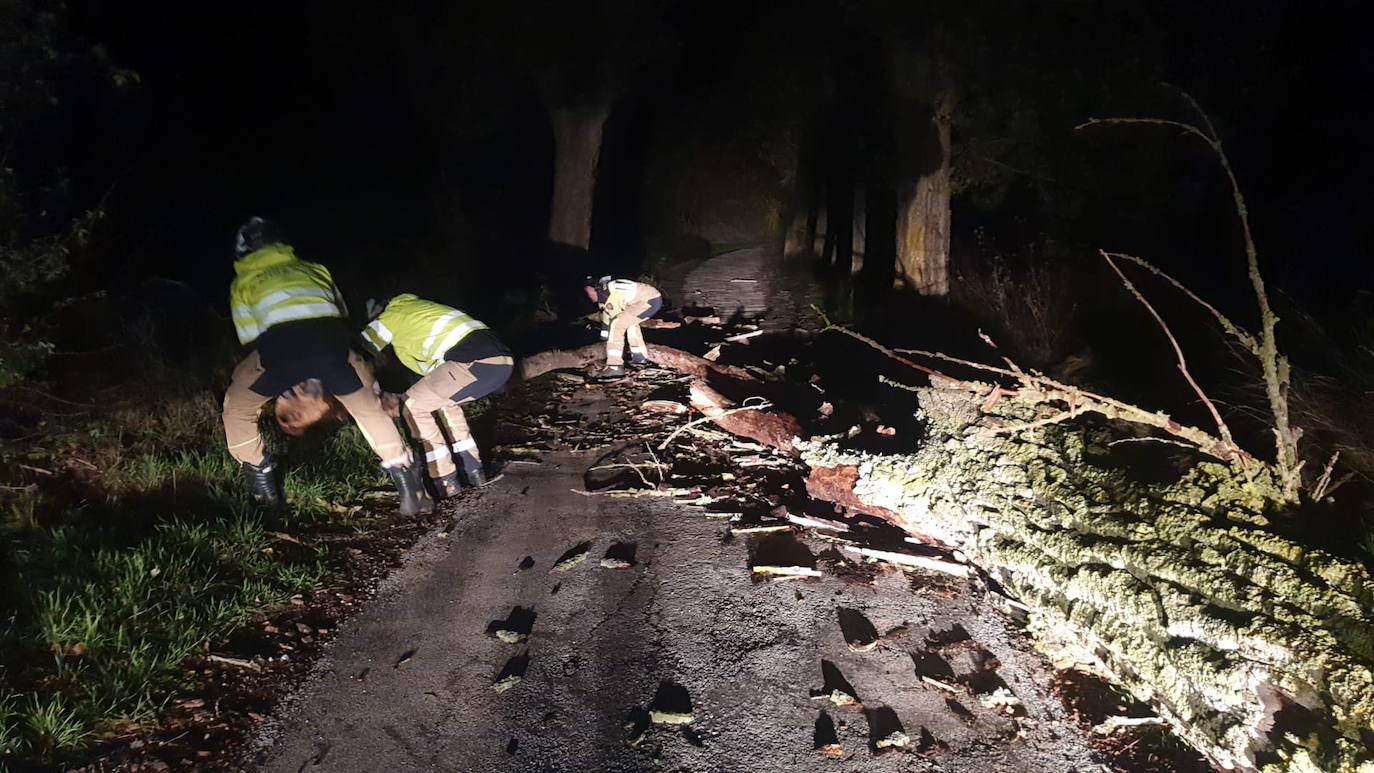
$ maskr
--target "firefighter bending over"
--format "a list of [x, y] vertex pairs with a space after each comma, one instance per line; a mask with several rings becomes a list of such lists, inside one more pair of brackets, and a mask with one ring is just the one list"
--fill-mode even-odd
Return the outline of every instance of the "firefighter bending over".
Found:
[[223, 420], [229, 453], [242, 467], [249, 493], [260, 504], [279, 508], [283, 497], [258, 426], [259, 412], [268, 401], [309, 379], [318, 379], [324, 394], [334, 396], [351, 415], [398, 490], [402, 514], [426, 512], [434, 506], [423, 488], [421, 474], [396, 426], [381, 405], [370, 366], [349, 346], [352, 340], [342, 296], [325, 266], [298, 259], [272, 223], [256, 216], [238, 230], [234, 247], [236, 277], [230, 287], [230, 307], [238, 338], [247, 354], [236, 367], [224, 399]]
[[467, 482], [474, 487], [484, 485], [487, 480], [475, 441], [472, 436], [460, 405], [496, 392], [510, 379], [514, 362], [509, 350], [485, 324], [456, 309], [401, 293], [379, 308], [369, 310], [372, 321], [364, 331], [364, 340], [379, 352], [391, 346], [400, 363], [424, 377], [407, 391], [403, 403], [405, 417], [425, 452], [428, 470], [441, 497], [451, 497], [462, 489], [453, 456], [458, 459]]
[[599, 379], [621, 378], [625, 373], [624, 344], [628, 338], [631, 355], [630, 364], [635, 367], [648, 365], [648, 351], [641, 330], [641, 323], [653, 317], [662, 307], [662, 297], [659, 291], [650, 285], [627, 279], [616, 279], [608, 276], [595, 280], [589, 277], [585, 288], [588, 298], [600, 306], [602, 313], [602, 336], [606, 343], [606, 365], [592, 375]]

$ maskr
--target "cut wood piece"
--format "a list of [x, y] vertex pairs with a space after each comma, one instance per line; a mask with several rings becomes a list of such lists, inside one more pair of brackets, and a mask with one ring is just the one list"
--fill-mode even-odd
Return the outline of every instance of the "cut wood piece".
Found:
[[782, 577], [822, 577], [822, 571], [813, 568], [798, 566], [778, 566], [756, 565], [750, 570], [757, 574]]
[[848, 525], [844, 523], [822, 519], [795, 515], [789, 512], [786, 516], [787, 520], [794, 524], [810, 528], [827, 531], [841, 532], [845, 532], [849, 530]]
[[764, 525], [740, 527], [734, 527], [730, 529], [731, 534], [736, 535], [763, 534], [780, 532], [789, 530], [793, 527], [785, 525]]
[[934, 558], [880, 550], [858, 546], [845, 545], [842, 549], [848, 552], [899, 565], [931, 570], [961, 577], [968, 577], [971, 571], [968, 566], [951, 561]]
[[928, 676], [922, 675], [921, 680], [930, 685], [957, 695], [962, 692], [959, 688], [952, 685]]
[[[650, 343], [647, 347], [649, 360], [658, 366], [701, 379], [711, 378], [739, 382], [753, 382], [757, 381], [747, 370], [738, 367], [718, 364], [704, 358], [675, 348]], [[519, 380], [529, 380], [554, 370], [573, 369], [586, 369], [605, 360], [605, 344], [595, 343], [574, 349], [545, 351], [522, 358], [517, 364], [516, 373]]]
[[640, 404], [641, 410], [656, 413], [663, 413], [679, 415], [686, 415], [690, 410], [687, 405], [671, 400], [654, 399], [656, 400], [647, 400]]
[[734, 366], [720, 364], [678, 349], [654, 344], [648, 344], [648, 358], [658, 366], [700, 379], [721, 379], [748, 382], [757, 381], [746, 369]]
[[803, 434], [800, 425], [790, 414], [764, 409], [751, 409], [747, 406], [738, 406], [699, 378], [690, 385], [689, 396], [691, 405], [713, 423], [726, 431], [755, 441], [772, 448], [791, 454], [796, 454], [792, 443]]
[[261, 665], [252, 661], [214, 654], [210, 654], [206, 656], [207, 661], [228, 665], [253, 671], [261, 671]]
[[859, 478], [859, 469], [857, 465], [838, 465], [832, 466], [812, 465], [806, 481], [807, 492], [813, 498], [837, 504], [851, 510], [879, 517], [902, 527], [906, 527], [906, 521], [892, 510], [865, 502], [855, 494], [854, 488]]
[[765, 331], [761, 330], [756, 330], [751, 332], [730, 336], [724, 339], [726, 342], [735, 343], [745, 342], [747, 340], [764, 334]]

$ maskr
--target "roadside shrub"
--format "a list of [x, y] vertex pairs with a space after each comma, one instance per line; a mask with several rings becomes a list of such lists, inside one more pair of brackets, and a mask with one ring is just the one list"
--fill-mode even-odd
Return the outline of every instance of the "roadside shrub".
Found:
[[1071, 335], [1076, 309], [1071, 272], [1068, 268], [1038, 257], [1024, 259], [1014, 264], [1004, 256], [996, 255], [975, 264], [959, 267], [951, 287], [952, 300], [975, 317], [982, 329], [1023, 365], [1042, 370], [1049, 370], [1071, 353], [1077, 343]]

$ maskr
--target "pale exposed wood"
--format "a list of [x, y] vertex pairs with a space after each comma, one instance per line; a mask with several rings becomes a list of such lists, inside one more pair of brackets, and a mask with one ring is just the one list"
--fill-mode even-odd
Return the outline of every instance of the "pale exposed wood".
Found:
[[842, 545], [844, 551], [863, 556], [869, 558], [903, 566], [925, 569], [961, 577], [967, 577], [971, 574], [968, 566], [949, 561], [923, 556], [919, 556], [875, 549], [860, 546]]

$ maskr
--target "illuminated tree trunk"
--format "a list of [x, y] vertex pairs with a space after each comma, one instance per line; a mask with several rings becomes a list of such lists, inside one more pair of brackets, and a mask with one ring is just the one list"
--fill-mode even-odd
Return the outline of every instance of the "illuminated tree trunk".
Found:
[[945, 296], [949, 292], [948, 269], [951, 219], [950, 202], [951, 191], [950, 156], [952, 99], [946, 94], [936, 100], [929, 130], [934, 141], [921, 143], [933, 157], [922, 166], [927, 170], [904, 187], [899, 205], [897, 229], [897, 269], [895, 283], [897, 287], [913, 290], [922, 295]]
[[561, 107], [550, 110], [555, 143], [555, 170], [548, 236], [551, 241], [585, 249], [589, 247], [597, 167], [600, 154], [604, 127], [610, 111], [609, 103], [583, 107]]

